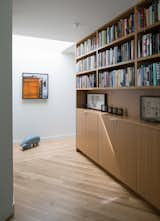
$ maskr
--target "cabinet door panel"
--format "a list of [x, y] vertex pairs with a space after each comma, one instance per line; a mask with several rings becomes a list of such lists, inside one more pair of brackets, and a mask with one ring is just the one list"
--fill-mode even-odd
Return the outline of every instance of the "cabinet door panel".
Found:
[[117, 164], [117, 166], [120, 172], [120, 180], [126, 184], [134, 190], [138, 189], [137, 188], [137, 143], [135, 138], [137, 133], [137, 129], [136, 124], [131, 123], [122, 119], [118, 119], [113, 117], [108, 118], [108, 131], [111, 141], [112, 145], [114, 146], [115, 156]]
[[116, 159], [115, 148], [111, 141], [111, 137], [109, 136], [108, 129], [108, 125], [107, 118], [106, 121], [104, 121], [102, 116], [99, 116], [99, 151], [99, 164], [105, 169], [112, 174], [117, 177], [119, 177], [119, 171]]
[[86, 129], [86, 123], [85, 114], [84, 110], [80, 109], [77, 109], [76, 118], [76, 147], [77, 149], [83, 151], [81, 152], [86, 152], [86, 131], [85, 133]]
[[160, 209], [160, 132], [157, 130], [152, 130], [152, 129], [141, 126], [139, 126], [139, 130], [138, 149], [137, 153], [138, 157], [137, 174], [138, 178], [137, 179], [138, 193], [142, 195], [145, 199], [149, 201], [154, 205]]
[[87, 155], [92, 159], [97, 162], [98, 160], [98, 116], [97, 112], [91, 112], [93, 111], [89, 112], [88, 110], [86, 117], [86, 132], [87, 148]]

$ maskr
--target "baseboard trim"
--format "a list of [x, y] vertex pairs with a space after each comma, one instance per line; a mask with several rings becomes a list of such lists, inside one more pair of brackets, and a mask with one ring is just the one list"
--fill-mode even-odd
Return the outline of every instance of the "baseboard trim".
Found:
[[[53, 139], [53, 141], [57, 140], [61, 140], [67, 138], [71, 138], [77, 136], [74, 134], [68, 134], [66, 135], [59, 135], [53, 136], [41, 137], [41, 140], [44, 141], [52, 141]], [[13, 144], [17, 144], [21, 143], [22, 139], [16, 139], [18, 140], [13, 140]]]
[[12, 212], [9, 216], [10, 217], [6, 218], [6, 220], [4, 221], [9, 221], [10, 219], [14, 217], [15, 213], [15, 205], [13, 203]]

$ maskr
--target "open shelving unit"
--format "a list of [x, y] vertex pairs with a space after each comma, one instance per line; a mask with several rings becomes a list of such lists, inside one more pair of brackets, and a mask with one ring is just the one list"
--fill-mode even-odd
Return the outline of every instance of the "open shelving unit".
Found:
[[[91, 37], [96, 37], [96, 47], [91, 51], [81, 54], [76, 57], [76, 63], [81, 65], [81, 72], [76, 73], [76, 81], [77, 85], [76, 90], [76, 149], [88, 157], [101, 167], [111, 174], [137, 194], [155, 207], [160, 211], [160, 191], [159, 187], [160, 179], [159, 175], [160, 161], [160, 124], [142, 121], [140, 117], [140, 96], [160, 96], [160, 44], [158, 52], [154, 48], [150, 51], [149, 43], [146, 51], [141, 50], [141, 40], [154, 35], [160, 28], [160, 22], [155, 19], [154, 24], [143, 25], [143, 16], [140, 16], [143, 10], [149, 11], [150, 4], [155, 1], [143, 0], [137, 4], [98, 29], [93, 33], [77, 43], [76, 47], [83, 49], [83, 42], [85, 42]], [[86, 108], [87, 100], [87, 94], [91, 93], [98, 94], [107, 94], [107, 99], [106, 103], [110, 106], [123, 109], [125, 113], [124, 116], [119, 116], [89, 109]], [[91, 60], [86, 58], [95, 55], [96, 67], [91, 70], [85, 67], [87, 71], [83, 70], [83, 65], [90, 64]], [[122, 33], [117, 31], [117, 24], [125, 27]], [[116, 31], [114, 37], [110, 34], [113, 24]], [[130, 23], [134, 15], [134, 29], [131, 28]], [[117, 52], [122, 55], [115, 56], [113, 60], [109, 57]], [[160, 0], [159, 1], [159, 19], [160, 21]], [[125, 24], [129, 25], [129, 29], [126, 28]], [[147, 72], [147, 81], [144, 76]], [[89, 82], [94, 79], [94, 84]], [[130, 52], [124, 56], [127, 50]], [[156, 68], [157, 73], [153, 74]], [[85, 63], [81, 62], [85, 58]], [[121, 79], [121, 75], [126, 77]], [[110, 85], [110, 75], [112, 80]], [[160, 34], [159, 36], [159, 45], [160, 43]], [[143, 77], [141, 80], [141, 72]], [[123, 83], [124, 78], [126, 82]]]
[[[160, 53], [154, 54], [150, 56], [140, 57], [138, 57], [137, 46], [138, 48], [138, 39], [142, 37], [144, 34], [153, 32], [160, 28], [160, 21], [156, 21], [152, 24], [144, 27], [139, 27], [138, 22], [138, 12], [141, 7], [146, 7], [150, 4], [149, 1], [143, 0], [133, 7], [132, 7], [106, 24], [101, 27], [90, 35], [86, 37], [76, 44], [76, 49], [81, 44], [94, 36], [96, 39], [96, 49], [94, 46], [94, 50], [88, 51], [84, 54], [76, 57], [76, 63], [79, 61], [84, 59], [92, 55], [96, 55], [96, 68], [92, 70], [83, 71], [76, 73], [76, 76], [88, 74], [87, 75], [94, 72], [96, 73], [96, 88], [93, 88], [94, 91], [99, 89], [102, 90], [99, 86], [99, 72], [102, 71], [113, 71], [118, 69], [130, 67], [134, 67], [134, 75], [135, 83], [134, 88], [132, 84], [131, 86], [131, 90], [140, 88], [137, 84], [137, 71], [140, 65], [142, 64], [146, 64], [147, 62], [151, 63], [160, 61]], [[114, 63], [100, 67], [98, 64], [98, 59], [99, 61], [98, 55], [99, 53], [116, 46], [119, 46], [124, 43], [131, 41], [132, 40], [134, 40], [134, 59]], [[98, 45], [99, 33], [104, 30], [105, 30], [109, 27], [116, 24], [123, 19], [128, 19], [131, 14], [134, 14], [134, 30], [131, 32], [127, 34], [121, 36], [108, 43], [102, 45]], [[146, 85], [144, 85], [144, 89], [159, 89], [159, 86], [155, 86], [151, 85], [146, 87]], [[87, 90], [89, 89], [87, 88], [77, 88], [78, 92], [80, 90]], [[117, 88], [113, 88], [109, 87], [110, 88], [103, 88], [106, 89], [117, 90]], [[91, 90], [92, 90], [92, 88], [88, 88]], [[143, 88], [143, 85], [140, 86]]]
[[[160, 191], [159, 187], [160, 179], [159, 173], [160, 163], [160, 124], [151, 122], [142, 121], [140, 115], [140, 96], [160, 96], [160, 34], [160, 30], [160, 0], [156, 1], [143, 0], [137, 4], [98, 29], [90, 35], [78, 42], [76, 46], [82, 52], [86, 51], [86, 53], [78, 53], [76, 60], [76, 64], [80, 65], [80, 72], [76, 73], [76, 108], [76, 149], [88, 157], [101, 167], [111, 174], [117, 179], [160, 211]], [[107, 94], [107, 104], [112, 107], [124, 109], [124, 116], [119, 116], [89, 109], [86, 108], [87, 100], [87, 94], [91, 93], [98, 94]], [[159, 22], [154, 16], [154, 22], [148, 17], [149, 9], [153, 13], [156, 7], [152, 8], [152, 4], [159, 3]], [[91, 43], [89, 39], [94, 37], [96, 40], [96, 46], [90, 46], [91, 51], [83, 49], [85, 42]], [[155, 46], [151, 49], [149, 39], [157, 39], [158, 35], [159, 43], [158, 51]], [[84, 65], [91, 65], [92, 60], [89, 56], [95, 56], [96, 67], [90, 69]], [[143, 47], [146, 49], [142, 51], [142, 42], [148, 45]], [[134, 16], [134, 30], [132, 27], [133, 21]], [[114, 35], [110, 34], [114, 31]], [[152, 45], [156, 44], [152, 41]], [[112, 59], [113, 53], [115, 57]], [[83, 58], [86, 61], [82, 62]], [[83, 67], [88, 70], [83, 70]]]

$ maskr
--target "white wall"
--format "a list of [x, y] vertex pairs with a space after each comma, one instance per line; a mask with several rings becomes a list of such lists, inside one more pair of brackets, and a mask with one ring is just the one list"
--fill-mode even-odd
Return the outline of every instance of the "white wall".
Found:
[[[30, 135], [38, 135], [44, 138], [54, 138], [58, 137], [71, 136], [75, 134], [75, 83], [74, 74], [75, 72], [74, 55], [64, 54], [63, 51], [72, 44], [70, 43], [44, 39], [19, 36], [14, 36], [13, 39], [13, 137], [15, 142], [19, 142], [23, 137]], [[49, 98], [47, 101], [41, 100], [22, 100], [22, 72], [41, 73], [49, 73]]]
[[13, 174], [12, 172], [13, 168], [12, 157], [12, 26], [11, 28], [12, 22], [12, 1], [8, 0], [1, 0], [0, 3], [0, 77], [1, 75], [0, 84], [0, 221], [3, 221], [12, 214], [13, 210]]

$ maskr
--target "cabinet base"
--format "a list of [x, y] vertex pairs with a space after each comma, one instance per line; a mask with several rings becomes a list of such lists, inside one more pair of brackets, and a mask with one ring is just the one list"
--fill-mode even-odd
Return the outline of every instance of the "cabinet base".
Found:
[[134, 196], [139, 198], [140, 199], [144, 201], [145, 204], [146, 202], [146, 206], [147, 205], [152, 209], [159, 215], [160, 215], [160, 209], [159, 209], [156, 207], [151, 203], [144, 198], [139, 194], [132, 189], [126, 184], [124, 183], [119, 179], [112, 174], [96, 162], [92, 159], [89, 157], [84, 153], [81, 150], [77, 149], [75, 150], [78, 152], [79, 152], [85, 157], [89, 160], [95, 165], [99, 167], [99, 169], [103, 170], [106, 174], [112, 178], [122, 186], [126, 189], [127, 189], [127, 191], [134, 195]]

